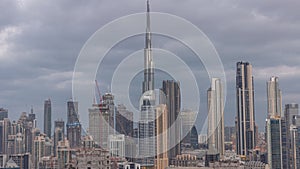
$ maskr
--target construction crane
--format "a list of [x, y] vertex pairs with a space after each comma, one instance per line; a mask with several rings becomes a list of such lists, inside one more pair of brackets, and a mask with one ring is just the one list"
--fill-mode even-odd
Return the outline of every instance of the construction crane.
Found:
[[97, 80], [95, 80], [95, 82], [98, 94], [99, 98], [99, 102], [100, 100], [99, 105], [102, 104], [102, 98], [100, 90], [99, 85]]

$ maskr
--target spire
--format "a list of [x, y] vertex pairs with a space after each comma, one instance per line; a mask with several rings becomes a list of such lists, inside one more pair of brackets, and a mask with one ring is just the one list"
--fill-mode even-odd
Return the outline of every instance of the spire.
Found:
[[144, 59], [144, 74], [143, 89], [143, 93], [147, 91], [155, 89], [154, 88], [154, 65], [152, 55], [151, 35], [150, 24], [150, 5], [149, 0], [147, 0], [147, 7], [146, 20], [147, 18], [146, 25], [146, 31], [145, 40]]
[[150, 49], [151, 47], [151, 37], [150, 22], [150, 5], [149, 0], [147, 0], [147, 20], [146, 35], [146, 48]]

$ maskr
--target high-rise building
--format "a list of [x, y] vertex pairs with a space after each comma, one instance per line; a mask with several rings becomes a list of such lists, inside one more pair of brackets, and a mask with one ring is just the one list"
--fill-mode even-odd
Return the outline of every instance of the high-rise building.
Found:
[[223, 158], [225, 152], [224, 143], [224, 105], [223, 92], [223, 88], [221, 80], [218, 78], [212, 78], [211, 85], [207, 92], [208, 106], [208, 148], [212, 150], [214, 149], [220, 154], [220, 158]]
[[103, 104], [107, 106], [108, 110], [109, 118], [109, 120], [107, 121], [110, 127], [110, 133], [113, 133], [113, 129], [115, 128], [115, 121], [114, 116], [115, 118], [115, 112], [114, 97], [112, 93], [105, 93], [102, 98], [103, 102]]
[[[282, 162], [283, 168], [287, 168], [288, 169], [289, 167], [289, 145], [288, 143], [289, 139], [288, 135], [289, 131], [289, 127], [287, 127], [286, 121], [284, 117], [281, 117], [281, 135], [282, 151]], [[267, 135], [266, 138], [267, 140]]]
[[125, 134], [123, 135], [133, 137], [133, 112], [130, 111], [126, 109], [125, 105], [118, 105], [116, 113], [116, 131], [121, 134]]
[[61, 168], [66, 168], [66, 165], [71, 162], [71, 157], [72, 153], [70, 148], [69, 141], [66, 139], [63, 140], [58, 142], [57, 148], [56, 151], [58, 162], [58, 168], [63, 169]]
[[[31, 108], [31, 112], [28, 116], [27, 121], [28, 121], [28, 125], [33, 128], [36, 128], [37, 122], [36, 123], [37, 119], [36, 121], [36, 115], [34, 114], [33, 107]], [[30, 123], [32, 124], [29, 124]]]
[[11, 123], [9, 119], [8, 118], [4, 118], [4, 120], [1, 120], [0, 123], [0, 154], [6, 154], [8, 151], [8, 137], [10, 133]]
[[109, 144], [108, 140], [109, 136], [110, 135], [114, 133], [114, 105], [113, 98], [114, 98], [112, 94], [105, 94], [103, 97], [103, 102], [100, 104], [94, 104], [92, 108], [89, 109], [89, 133], [93, 138], [96, 144], [105, 149], [109, 149]]
[[151, 40], [150, 21], [150, 5], [148, 0], [147, 3], [147, 22], [145, 42], [144, 57], [144, 78], [142, 92], [142, 103], [140, 106], [141, 110], [139, 122], [138, 126], [139, 140], [138, 139], [139, 148], [138, 152], [141, 166], [150, 167], [154, 167], [154, 159], [156, 150], [155, 149], [156, 145], [155, 144], [155, 96], [154, 87], [154, 64], [152, 54]]
[[249, 150], [252, 150], [256, 145], [256, 127], [255, 122], [254, 99], [254, 85], [252, 73], [252, 65], [247, 62], [237, 62], [236, 79], [236, 99], [237, 105], [236, 128], [236, 150], [238, 155], [246, 156], [249, 154]]
[[[197, 148], [198, 142], [198, 134], [195, 125], [195, 121], [197, 117], [197, 113], [193, 111], [185, 109], [180, 112], [181, 134], [181, 140], [182, 146], [181, 144], [181, 149], [184, 149], [183, 145], [187, 145], [188, 147]], [[172, 158], [171, 165], [173, 165], [174, 160]]]
[[281, 127], [282, 129], [281, 122], [281, 118], [276, 116], [268, 118], [267, 117], [266, 124], [266, 134], [267, 138], [266, 139], [267, 143], [268, 157], [268, 163], [271, 169], [279, 169], [283, 168], [283, 164], [282, 147], [282, 136]]
[[198, 141], [198, 132], [195, 125], [194, 125], [188, 135], [189, 136], [189, 140], [191, 147], [191, 148], [196, 149], [198, 149], [199, 146]]
[[271, 77], [269, 81], [267, 83], [267, 91], [268, 109], [268, 114], [269, 118], [271, 116], [275, 117], [275, 116], [279, 117], [283, 117], [282, 110], [282, 94], [280, 89], [279, 88], [278, 77]]
[[0, 108], [0, 121], [3, 120], [5, 119], [3, 118], [8, 118], [8, 110], [3, 108]]
[[154, 164], [154, 158], [156, 150], [154, 149], [156, 148], [155, 141], [155, 111], [154, 102], [150, 97], [152, 96], [150, 96], [148, 101], [147, 98], [144, 98], [144, 105], [142, 105], [141, 117], [139, 121], [139, 151], [139, 155], [142, 160], [142, 161], [138, 162], [143, 166], [153, 166]]
[[294, 162], [293, 161], [292, 157], [294, 156], [293, 154], [294, 150], [293, 150], [291, 145], [292, 143], [292, 134], [290, 128], [293, 126], [294, 118], [297, 117], [298, 113], [299, 113], [299, 109], [298, 104], [293, 103], [291, 104], [287, 104], [285, 105], [284, 118], [285, 122], [286, 136], [286, 147], [283, 149], [286, 149], [286, 156], [288, 168], [292, 168]]
[[232, 142], [233, 140], [234, 137], [235, 139], [236, 130], [235, 132], [236, 128], [233, 126], [225, 126], [224, 129], [224, 141], [227, 142]]
[[67, 125], [66, 123], [67, 131], [67, 138], [69, 142], [71, 148], [76, 148], [80, 147], [81, 143], [81, 129], [82, 131], [81, 125], [79, 120], [78, 107], [78, 102], [72, 100], [67, 102]]
[[294, 117], [298, 115], [299, 113], [299, 108], [298, 104], [293, 103], [291, 104], [286, 104], [285, 107], [284, 116], [286, 120], [287, 126], [289, 126], [293, 124], [293, 121]]
[[39, 164], [40, 161], [42, 157], [51, 156], [52, 154], [52, 142], [45, 134], [41, 134], [38, 136], [36, 136], [33, 142], [33, 154], [32, 152], [33, 161], [32, 159], [33, 168], [38, 168]]
[[45, 100], [44, 105], [44, 132], [50, 139], [51, 137], [51, 113], [52, 115], [51, 108], [51, 100], [49, 99], [47, 100]]
[[59, 142], [64, 140], [65, 136], [65, 122], [62, 120], [58, 120], [54, 121], [54, 129], [53, 144], [53, 151], [55, 158], [57, 154], [56, 153], [57, 146]]
[[54, 121], [54, 129], [57, 128], [61, 128], [64, 135], [65, 133], [65, 122], [61, 119], [59, 120]]
[[167, 134], [168, 128], [168, 124], [167, 107], [165, 104], [161, 104], [156, 107], [156, 150], [157, 154], [156, 155], [156, 165], [155, 163], [156, 169], [164, 169], [167, 167], [168, 167], [169, 162], [168, 157], [168, 132]]
[[170, 161], [176, 158], [176, 156], [181, 154], [180, 141], [181, 143], [180, 132], [181, 134], [180, 128], [181, 130], [180, 124], [180, 120], [178, 119], [181, 108], [181, 99], [180, 86], [179, 82], [178, 82], [171, 80], [166, 80], [168, 81], [163, 81], [162, 88], [163, 94], [166, 96], [160, 97], [161, 101], [160, 102], [167, 105], [167, 109], [168, 127], [168, 134], [169, 146], [168, 157]]
[[124, 160], [125, 158], [125, 135], [121, 134], [117, 134], [119, 135], [109, 135], [108, 140], [109, 146], [110, 156], [117, 159]]
[[59, 127], [55, 127], [54, 131], [53, 144], [53, 151], [55, 158], [56, 156], [57, 146], [59, 142], [64, 140], [64, 136], [63, 129]]
[[300, 139], [299, 135], [300, 133], [298, 127], [294, 125], [291, 125], [290, 128], [290, 143], [291, 147], [290, 152], [290, 159], [291, 159], [290, 163], [290, 167], [291, 169], [295, 169], [300, 168]]
[[278, 77], [271, 77], [267, 84], [267, 95], [268, 111], [268, 115], [266, 121], [266, 133], [265, 137], [266, 137], [268, 159], [268, 163], [270, 166], [270, 168], [288, 168], [288, 158], [289, 150], [288, 146], [289, 140], [288, 136], [289, 132], [289, 128], [287, 125], [286, 121], [282, 112], [282, 94], [279, 88]]
[[107, 145], [107, 138], [102, 137], [100, 136], [106, 134], [104, 135], [108, 136], [108, 131], [107, 126], [105, 129], [104, 127], [108, 125], [104, 125], [107, 123], [105, 119], [106, 116], [101, 114], [100, 108], [98, 104], [94, 104], [92, 108], [89, 108], [89, 133], [92, 137], [96, 144], [102, 147], [103, 147], [104, 144]]
[[196, 118], [196, 114], [197, 116], [196, 112], [186, 109], [185, 109], [180, 112], [181, 124], [181, 137], [183, 138], [187, 135], [194, 125]]
[[64, 140], [65, 138], [65, 122], [62, 120], [55, 120], [54, 123], [54, 128], [53, 143], [53, 153], [56, 158], [56, 149], [59, 142]]

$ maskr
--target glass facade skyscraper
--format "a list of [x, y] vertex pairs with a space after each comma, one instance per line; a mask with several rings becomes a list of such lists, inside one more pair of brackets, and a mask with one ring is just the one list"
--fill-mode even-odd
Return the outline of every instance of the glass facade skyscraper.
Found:
[[266, 120], [266, 130], [267, 139], [266, 137], [268, 148], [268, 163], [272, 169], [282, 169], [283, 167], [282, 160], [283, 162], [282, 149], [282, 141], [281, 136], [282, 138], [281, 127], [281, 118], [279, 117], [271, 117]]
[[154, 166], [154, 159], [156, 154], [155, 133], [155, 104], [154, 79], [154, 65], [152, 53], [151, 37], [150, 24], [150, 5], [148, 0], [147, 3], [147, 14], [145, 43], [144, 54], [144, 78], [142, 92], [142, 102], [140, 106], [140, 116], [138, 128], [139, 138], [138, 143], [139, 141], [139, 156], [140, 162], [142, 166]]
[[77, 148], [80, 146], [81, 142], [81, 125], [79, 121], [78, 108], [78, 102], [70, 100], [70, 101], [67, 102], [67, 122], [66, 126], [67, 130], [67, 138], [69, 141], [70, 147], [73, 148]]
[[51, 100], [49, 99], [45, 101], [44, 104], [44, 132], [47, 136], [47, 137], [51, 138], [51, 122], [52, 122], [51, 118], [52, 114], [51, 105]]
[[180, 122], [179, 117], [181, 106], [181, 98], [180, 87], [180, 83], [172, 80], [167, 80], [163, 81], [162, 89], [164, 96], [160, 99], [162, 103], [167, 105], [167, 109], [168, 127], [168, 134], [169, 146], [168, 157], [171, 163], [171, 160], [176, 158], [176, 156], [181, 154], [180, 142], [180, 138], [181, 128], [179, 122]]
[[255, 122], [254, 99], [254, 85], [252, 73], [252, 65], [247, 62], [238, 62], [236, 72], [236, 99], [237, 105], [236, 128], [236, 150], [238, 155], [246, 156], [249, 154], [249, 150], [251, 150], [255, 147], [256, 143], [256, 126]]

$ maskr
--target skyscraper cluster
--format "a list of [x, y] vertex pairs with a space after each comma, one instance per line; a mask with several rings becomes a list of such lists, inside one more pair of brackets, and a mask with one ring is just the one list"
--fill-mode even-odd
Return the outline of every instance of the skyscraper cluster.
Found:
[[267, 94], [268, 112], [266, 122], [266, 139], [267, 145], [268, 163], [271, 168], [288, 168], [292, 169], [300, 167], [299, 163], [300, 143], [299, 145], [300, 137], [299, 133], [300, 129], [300, 125], [298, 120], [299, 116], [298, 108], [298, 104], [286, 104], [285, 107], [284, 114], [282, 108], [282, 93], [279, 87], [279, 77], [271, 77], [267, 84]]

